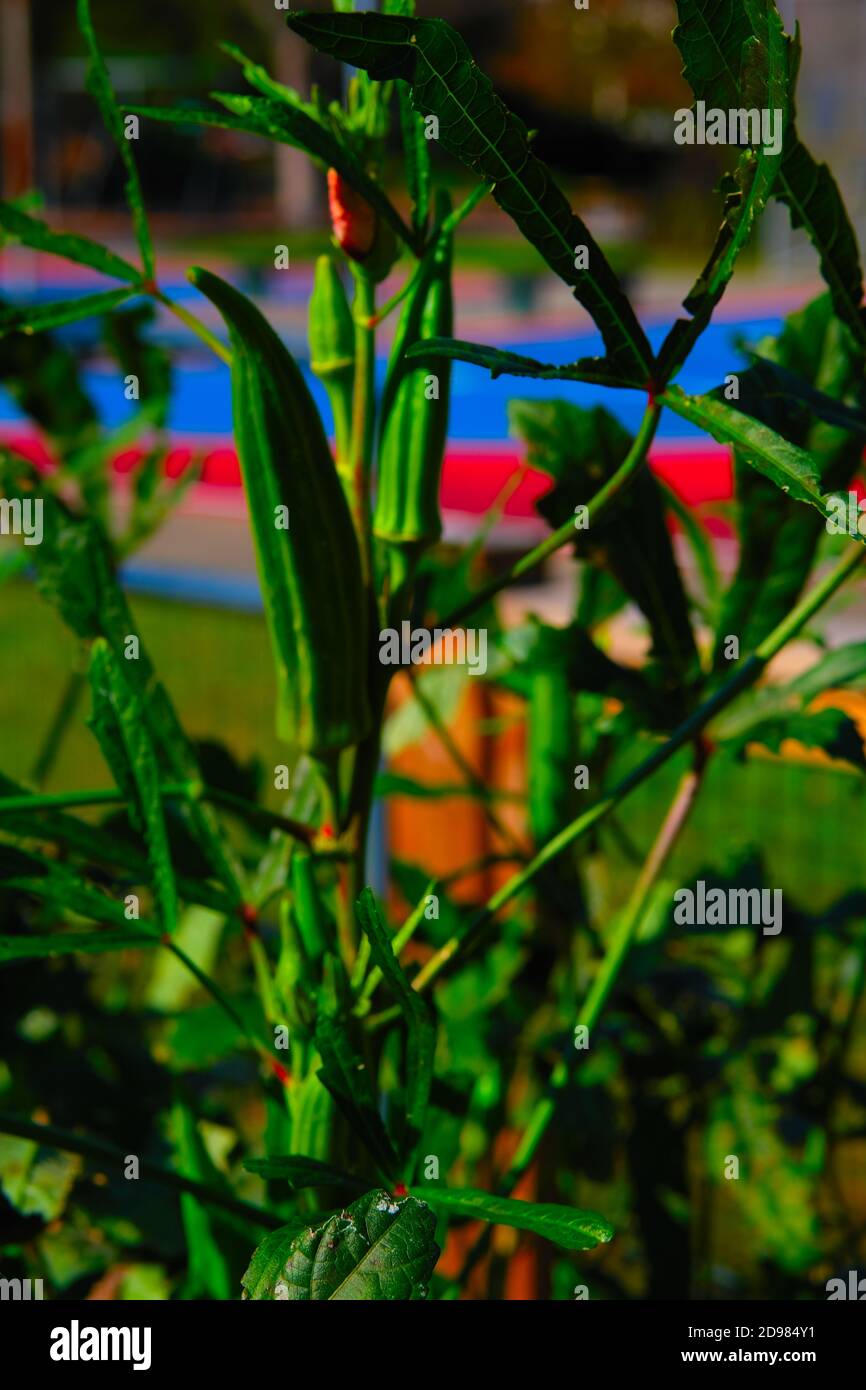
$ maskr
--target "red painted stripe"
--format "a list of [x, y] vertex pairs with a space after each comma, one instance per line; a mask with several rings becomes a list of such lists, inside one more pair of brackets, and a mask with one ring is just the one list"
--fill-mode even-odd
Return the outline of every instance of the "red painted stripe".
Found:
[[[457, 445], [448, 450], [444, 466], [441, 497], [444, 510], [480, 515], [486, 512], [497, 500], [504, 487], [524, 463], [520, 449], [506, 444], [489, 448], [475, 448]], [[677, 447], [661, 442], [650, 454], [651, 467], [689, 505], [726, 500], [732, 496], [732, 471], [728, 449], [720, 447]], [[209, 449], [203, 454], [202, 483], [208, 487], [237, 489], [242, 483], [236, 450], [229, 445]], [[517, 518], [534, 517], [536, 501], [552, 487], [549, 477], [535, 469], [528, 469], [505, 503], [505, 515]], [[5, 434], [5, 442], [41, 469], [51, 469], [51, 455], [39, 437], [32, 434]], [[166, 472], [169, 477], [179, 477], [194, 458], [202, 456], [203, 449], [192, 442], [178, 442], [166, 456]], [[117, 474], [129, 474], [143, 457], [142, 449], [129, 449], [117, 455], [112, 463]]]

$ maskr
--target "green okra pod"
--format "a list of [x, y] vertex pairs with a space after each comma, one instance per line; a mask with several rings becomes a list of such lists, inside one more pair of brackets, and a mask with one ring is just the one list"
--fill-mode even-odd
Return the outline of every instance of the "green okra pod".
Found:
[[295, 361], [256, 307], [234, 288], [207, 271], [191, 271], [192, 282], [218, 307], [228, 326], [232, 344], [232, 379], [234, 424], [278, 682], [277, 732], [295, 749], [326, 762], [364, 738], [372, 724], [368, 695], [368, 604], [362, 581], [358, 545], [349, 510], [315, 404]]
[[411, 549], [416, 555], [439, 539], [442, 529], [438, 495], [448, 427], [451, 360], [415, 354], [407, 360], [406, 353], [429, 338], [453, 336], [453, 302], [451, 282], [453, 239], [450, 233], [441, 233], [426, 254], [426, 261], [401, 316], [391, 353], [382, 406], [377, 493], [373, 529], [377, 538], [388, 545]]
[[353, 390], [355, 367], [355, 324], [339, 271], [332, 257], [324, 254], [316, 262], [309, 317], [308, 336], [311, 370], [322, 382], [328, 394], [334, 418], [337, 469], [346, 486], [351, 484], [351, 478], [346, 476], [346, 470], [350, 468]]

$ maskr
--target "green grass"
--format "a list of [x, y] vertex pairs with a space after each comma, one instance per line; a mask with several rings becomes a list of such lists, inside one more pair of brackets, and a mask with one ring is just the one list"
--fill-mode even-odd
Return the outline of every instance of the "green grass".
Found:
[[[267, 634], [262, 616], [216, 610], [135, 596], [131, 601], [142, 642], [174, 701], [188, 735], [220, 741], [242, 762], [258, 756], [268, 769], [285, 759], [273, 729], [273, 687]], [[27, 780], [47, 734], [70, 672], [84, 667], [79, 645], [30, 584], [5, 585], [0, 612], [0, 665], [5, 675], [0, 687], [0, 767], [8, 776]], [[84, 723], [90, 699], [85, 694], [45, 789], [60, 790], [108, 786], [112, 782], [95, 741]]]

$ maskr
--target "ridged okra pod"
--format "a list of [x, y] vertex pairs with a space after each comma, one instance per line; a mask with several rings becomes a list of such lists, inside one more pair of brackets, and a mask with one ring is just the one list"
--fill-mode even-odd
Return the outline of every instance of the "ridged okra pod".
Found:
[[406, 353], [431, 338], [453, 336], [453, 302], [451, 282], [453, 239], [450, 233], [440, 234], [426, 254], [427, 258], [404, 308], [393, 343], [382, 406], [382, 422], [378, 460], [378, 482], [373, 528], [379, 541], [417, 554], [440, 539], [442, 528], [439, 501], [440, 480], [448, 427], [451, 364], [449, 359], [422, 355], [406, 358]]
[[277, 733], [296, 750], [324, 760], [365, 738], [371, 723], [367, 684], [368, 662], [368, 605], [362, 583], [358, 545], [347, 504], [317, 410], [297, 364], [257, 308], [235, 289], [209, 272], [194, 269], [190, 278], [221, 312], [231, 335], [234, 430], [247, 498], [278, 681]]
[[316, 262], [309, 317], [308, 336], [311, 370], [322, 382], [328, 394], [334, 418], [337, 468], [345, 487], [352, 487], [351, 458], [352, 405], [355, 363], [355, 324], [339, 271], [332, 257], [324, 254]]

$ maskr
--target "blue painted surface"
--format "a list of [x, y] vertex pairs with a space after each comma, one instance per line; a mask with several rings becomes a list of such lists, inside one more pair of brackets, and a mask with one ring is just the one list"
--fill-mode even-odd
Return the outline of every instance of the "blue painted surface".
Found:
[[[577, 383], [507, 377], [492, 380], [487, 371], [464, 363], [453, 363], [451, 437], [455, 440], [500, 443], [508, 438], [507, 403], [510, 399], [562, 397], [584, 406], [604, 404], [629, 428], [637, 428], [646, 402], [641, 391], [618, 391]], [[176, 372], [170, 427], [180, 435], [231, 435], [231, 399], [228, 368], [207, 357], [185, 356]], [[678, 381], [684, 389], [695, 394], [720, 384], [726, 373], [743, 364], [735, 345], [738, 338], [754, 343], [780, 329], [780, 320], [774, 317], [712, 324], [701, 337]], [[496, 345], [558, 366], [582, 356], [602, 354], [599, 335], [585, 333], [549, 341], [525, 337]], [[84, 371], [84, 380], [102, 418], [110, 428], [119, 425], [133, 413], [134, 405], [123, 398], [120, 375], [96, 369]], [[660, 434], [666, 438], [701, 438], [699, 429], [667, 411]], [[328, 428], [332, 425], [326, 392], [304, 365], [305, 375]], [[22, 418], [11, 399], [0, 390], [0, 421], [8, 422]], [[92, 325], [73, 325], [62, 335], [72, 342], [92, 341]], [[655, 349], [661, 344], [669, 325], [663, 324], [651, 330], [649, 336]], [[385, 376], [386, 359], [377, 362], [377, 378], [380, 388]]]

